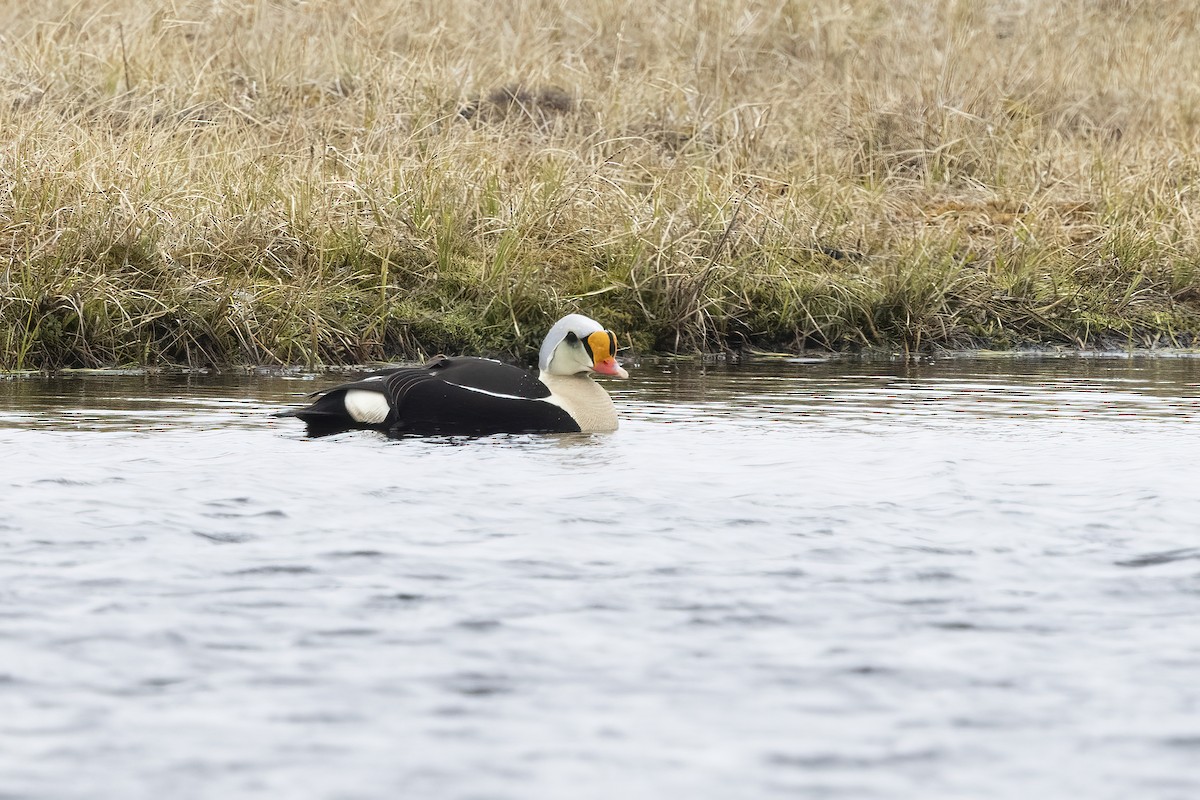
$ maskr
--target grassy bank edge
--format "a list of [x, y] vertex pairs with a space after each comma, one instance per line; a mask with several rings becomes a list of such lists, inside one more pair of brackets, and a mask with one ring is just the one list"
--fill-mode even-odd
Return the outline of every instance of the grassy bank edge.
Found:
[[966, 349], [1002, 350], [1043, 347], [1119, 350], [1192, 347], [1200, 333], [1200, 292], [1195, 292], [1193, 259], [1117, 248], [1126, 231], [1117, 228], [1085, 249], [938, 250], [925, 241], [907, 253], [863, 252], [820, 242], [766, 252], [735, 226], [732, 214], [723, 223], [676, 241], [649, 243], [636, 236], [602, 245], [560, 231], [463, 237], [449, 245], [443, 240], [456, 234], [436, 231], [421, 242], [379, 226], [366, 236], [326, 230], [308, 240], [294, 236], [246, 245], [236, 261], [220, 253], [171, 253], [144, 230], [141, 241], [93, 238], [13, 265], [6, 274], [0, 301], [0, 366], [2, 370], [141, 367], [336, 366], [400, 360], [419, 361], [439, 353], [484, 355], [531, 361], [552, 321], [569, 312], [586, 313], [617, 332], [625, 349], [646, 354], [773, 352], [857, 353], [877, 351], [913, 354]]

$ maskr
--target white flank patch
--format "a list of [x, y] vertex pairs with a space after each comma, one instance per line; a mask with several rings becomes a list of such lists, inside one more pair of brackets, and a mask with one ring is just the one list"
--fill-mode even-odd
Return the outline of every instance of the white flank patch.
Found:
[[344, 403], [347, 412], [354, 421], [364, 424], [380, 424], [384, 422], [390, 411], [390, 405], [385, 395], [379, 392], [363, 390], [348, 390], [344, 396]]
[[458, 384], [452, 382], [446, 381], [447, 384], [455, 387], [482, 394], [499, 398], [519, 400], [529, 400], [530, 398], [523, 397], [494, 392], [475, 387]]

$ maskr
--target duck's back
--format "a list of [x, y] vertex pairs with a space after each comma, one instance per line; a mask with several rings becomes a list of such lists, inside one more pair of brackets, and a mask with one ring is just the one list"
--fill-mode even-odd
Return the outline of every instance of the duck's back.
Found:
[[304, 420], [312, 432], [328, 432], [357, 427], [372, 427], [400, 434], [485, 435], [495, 433], [556, 432], [579, 432], [579, 424], [562, 408], [550, 400], [551, 390], [533, 375], [521, 369], [488, 359], [468, 357], [437, 358], [423, 366], [388, 369], [330, 389], [309, 406], [289, 413]]

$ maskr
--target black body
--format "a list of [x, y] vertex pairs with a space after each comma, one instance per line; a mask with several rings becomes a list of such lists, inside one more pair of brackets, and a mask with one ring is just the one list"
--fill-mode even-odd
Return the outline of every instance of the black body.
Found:
[[[321, 392], [319, 397], [305, 408], [282, 412], [279, 416], [295, 416], [305, 421], [310, 435], [322, 435], [353, 429], [375, 429], [398, 435], [486, 435], [498, 433], [579, 432], [581, 427], [564, 409], [543, 399], [551, 395], [549, 388], [528, 371], [491, 360], [471, 357], [437, 357], [422, 367], [404, 367], [385, 370]], [[391, 410], [381, 424], [360, 423], [351, 418], [345, 407], [344, 396], [350, 389], [377, 392], [387, 398]]]

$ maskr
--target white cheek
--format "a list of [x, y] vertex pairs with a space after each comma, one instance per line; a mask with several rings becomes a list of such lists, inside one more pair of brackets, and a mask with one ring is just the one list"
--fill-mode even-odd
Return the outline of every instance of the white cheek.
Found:
[[364, 424], [380, 424], [384, 422], [390, 411], [390, 405], [386, 397], [381, 393], [373, 391], [359, 390], [348, 390], [344, 397], [344, 402], [347, 413], [354, 421]]
[[573, 361], [579, 369], [591, 369], [592, 363], [585, 349], [581, 346], [580, 346], [572, 351]]
[[551, 371], [557, 374], [568, 375], [578, 371], [583, 366], [582, 361], [585, 357], [581, 347], [573, 346], [565, 341], [558, 345], [553, 354], [550, 365]]

